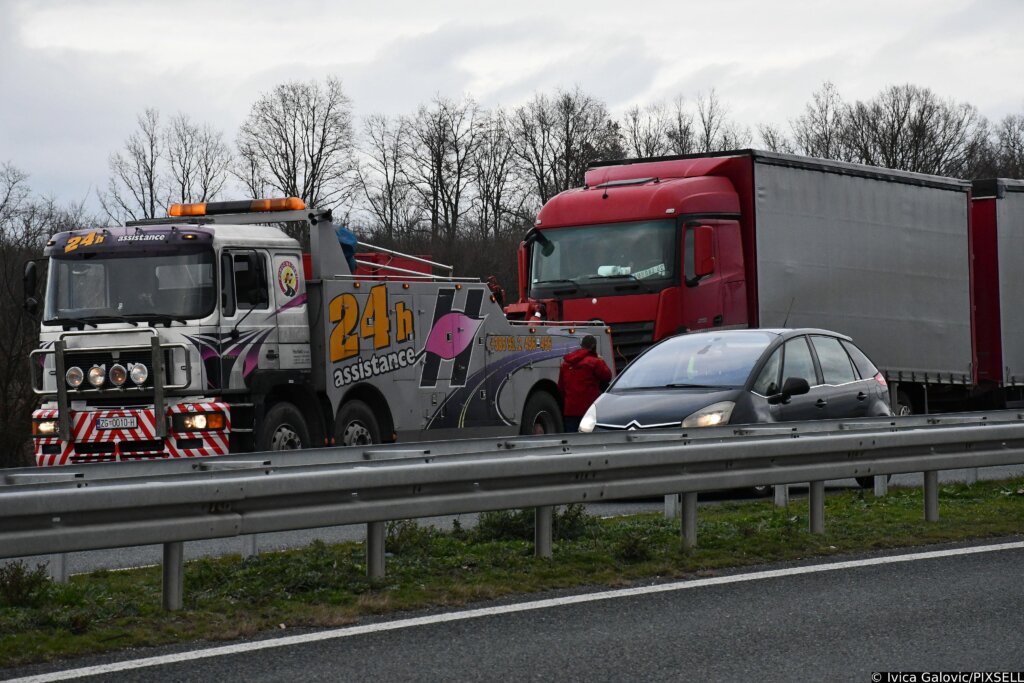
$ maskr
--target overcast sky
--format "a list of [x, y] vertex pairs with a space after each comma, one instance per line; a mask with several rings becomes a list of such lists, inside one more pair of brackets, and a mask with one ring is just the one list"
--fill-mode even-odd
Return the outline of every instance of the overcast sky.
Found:
[[628, 107], [682, 95], [690, 99], [714, 86], [733, 119], [752, 127], [762, 121], [788, 126], [824, 81], [832, 80], [845, 100], [869, 98], [888, 85], [910, 82], [977, 107], [990, 119], [1024, 111], [1024, 0], [814, 0], [603, 1], [523, 0], [508, 3], [423, 1], [217, 0], [0, 0], [0, 159], [29, 173], [32, 190], [65, 201], [85, 200], [106, 184], [109, 156], [135, 128], [135, 116], [149, 106], [167, 116], [180, 111], [222, 129], [230, 142], [255, 99], [282, 81], [339, 76], [357, 113], [407, 114], [436, 94], [454, 97], [469, 93], [485, 106], [521, 104], [539, 90], [578, 86], [605, 101], [616, 117]]

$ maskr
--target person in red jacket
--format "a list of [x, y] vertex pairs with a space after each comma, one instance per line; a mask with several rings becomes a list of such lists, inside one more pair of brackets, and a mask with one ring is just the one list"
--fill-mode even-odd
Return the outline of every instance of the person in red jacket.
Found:
[[587, 335], [582, 339], [580, 348], [566, 355], [561, 363], [558, 383], [558, 387], [563, 406], [563, 421], [565, 431], [578, 431], [581, 419], [591, 405], [598, 397], [611, 378], [612, 374], [607, 364], [596, 353], [597, 341], [593, 335]]

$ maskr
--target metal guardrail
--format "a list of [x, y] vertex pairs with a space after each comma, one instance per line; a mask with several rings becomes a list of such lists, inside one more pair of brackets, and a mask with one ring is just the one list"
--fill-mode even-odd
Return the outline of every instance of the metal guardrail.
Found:
[[32, 468], [0, 471], [0, 558], [164, 543], [164, 605], [169, 609], [181, 608], [183, 541], [350, 524], [368, 524], [367, 563], [370, 576], [384, 576], [383, 524], [390, 520], [537, 506], [536, 550], [541, 556], [551, 554], [551, 506], [623, 498], [683, 493], [683, 543], [695, 544], [697, 492], [760, 485], [810, 482], [810, 525], [813, 532], [823, 532], [824, 480], [925, 471], [925, 518], [938, 519], [937, 474], [939, 470], [1024, 463], [1024, 412], [1002, 411], [993, 413], [833, 421], [641, 432], [615, 432], [323, 449], [299, 452], [260, 453], [204, 459], [97, 464], [46, 470]]

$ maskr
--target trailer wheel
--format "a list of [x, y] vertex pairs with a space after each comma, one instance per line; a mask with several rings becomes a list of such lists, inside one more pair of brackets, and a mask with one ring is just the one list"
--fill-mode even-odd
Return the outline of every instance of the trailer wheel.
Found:
[[308, 448], [312, 445], [308, 428], [302, 414], [293, 404], [286, 402], [280, 402], [273, 405], [265, 416], [257, 437], [256, 446], [257, 451], [278, 451]]
[[894, 416], [906, 416], [914, 414], [914, 405], [908, 393], [901, 389], [897, 391], [897, 404], [893, 408]]
[[355, 399], [345, 404], [339, 412], [335, 427], [335, 441], [338, 446], [368, 445], [381, 443], [380, 430], [376, 417], [368, 405]]
[[521, 423], [520, 433], [524, 435], [559, 433], [563, 431], [563, 425], [560, 409], [556, 400], [547, 391], [537, 391], [529, 397], [523, 409], [523, 417]]

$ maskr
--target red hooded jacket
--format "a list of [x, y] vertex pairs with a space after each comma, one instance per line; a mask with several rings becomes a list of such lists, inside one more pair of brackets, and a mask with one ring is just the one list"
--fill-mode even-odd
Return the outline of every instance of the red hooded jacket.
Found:
[[582, 416], [601, 393], [603, 385], [610, 381], [612, 374], [607, 364], [592, 350], [581, 348], [566, 355], [561, 363], [558, 384], [558, 388], [563, 401], [563, 413], [567, 416]]

